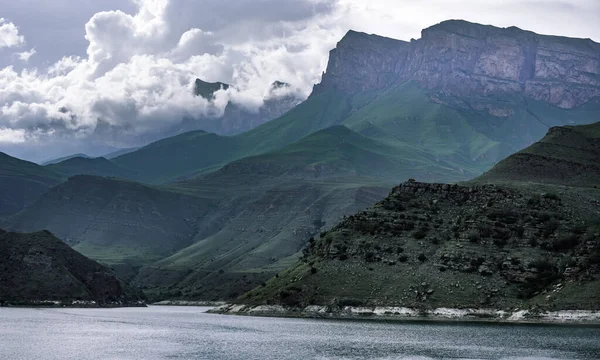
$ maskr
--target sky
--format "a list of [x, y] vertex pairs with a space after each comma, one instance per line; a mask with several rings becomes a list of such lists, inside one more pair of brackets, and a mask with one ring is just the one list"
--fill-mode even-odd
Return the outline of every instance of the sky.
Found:
[[[252, 110], [258, 109], [269, 95], [270, 84], [277, 80], [291, 84], [289, 91], [300, 97], [307, 97], [327, 65], [328, 53], [349, 29], [405, 40], [419, 37], [422, 29], [448, 19], [460, 19], [504, 27], [515, 26], [540, 33], [600, 40], [600, 0], [248, 0], [0, 0], [0, 151], [28, 160], [39, 161], [78, 152], [99, 155], [114, 149], [145, 145], [151, 137], [179, 122], [185, 117], [194, 118], [220, 111], [230, 101]], [[193, 80], [198, 77], [206, 81], [220, 81], [234, 85], [231, 89], [220, 91], [213, 103], [192, 95]]]

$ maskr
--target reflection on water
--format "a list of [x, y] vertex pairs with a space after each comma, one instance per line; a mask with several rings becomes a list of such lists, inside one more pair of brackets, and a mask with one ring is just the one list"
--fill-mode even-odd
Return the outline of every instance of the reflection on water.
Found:
[[491, 325], [485, 324], [393, 323], [264, 318], [213, 315], [202, 313], [208, 308], [188, 307], [151, 307], [118, 309], [14, 309], [0, 308], [0, 359], [221, 359], [486, 359], [600, 359], [600, 327]]

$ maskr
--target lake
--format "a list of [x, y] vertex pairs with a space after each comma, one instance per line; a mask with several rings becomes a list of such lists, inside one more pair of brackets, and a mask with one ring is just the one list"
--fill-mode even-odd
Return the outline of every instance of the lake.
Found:
[[164, 307], [152, 306], [148, 308], [96, 309], [46, 309], [0, 308], [0, 359], [14, 360], [23, 359], [211, 359], [410, 359], [600, 359], [600, 327], [511, 325], [411, 322], [403, 323], [265, 318], [204, 314], [208, 308], [192, 307]]

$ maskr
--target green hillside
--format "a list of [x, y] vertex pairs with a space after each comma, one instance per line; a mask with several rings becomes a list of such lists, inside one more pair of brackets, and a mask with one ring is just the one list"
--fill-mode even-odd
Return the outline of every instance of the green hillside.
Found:
[[190, 245], [194, 236], [201, 231], [196, 228], [197, 223], [212, 207], [211, 201], [154, 188], [135, 183], [105, 178], [86, 176], [76, 176], [61, 184], [42, 196], [24, 211], [12, 217], [5, 222], [5, 227], [17, 231], [33, 231], [47, 228], [82, 254], [107, 265], [120, 267], [129, 274], [139, 266], [153, 262], [172, 254], [178, 250]]
[[542, 140], [500, 162], [493, 168], [475, 180], [477, 182], [526, 182], [552, 184], [558, 184], [570, 186], [595, 187], [600, 186], [600, 123], [590, 124], [591, 125], [559, 127], [552, 128]]
[[64, 176], [31, 162], [21, 160], [0, 152], [0, 218], [16, 213], [32, 202], [51, 187], [56, 185], [64, 180]]

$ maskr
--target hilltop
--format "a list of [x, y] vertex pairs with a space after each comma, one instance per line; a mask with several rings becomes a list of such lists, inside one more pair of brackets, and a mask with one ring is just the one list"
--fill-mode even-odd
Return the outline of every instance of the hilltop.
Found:
[[564, 185], [569, 186], [594, 187], [600, 186], [600, 123], [582, 126], [553, 127], [542, 140], [500, 162], [493, 168], [474, 181], [480, 182], [514, 182], [514, 181]]

